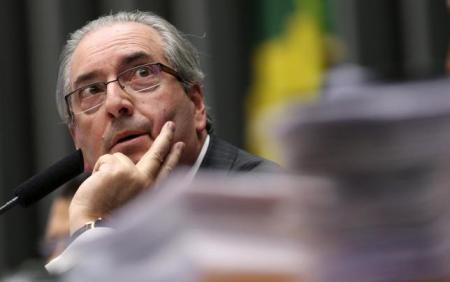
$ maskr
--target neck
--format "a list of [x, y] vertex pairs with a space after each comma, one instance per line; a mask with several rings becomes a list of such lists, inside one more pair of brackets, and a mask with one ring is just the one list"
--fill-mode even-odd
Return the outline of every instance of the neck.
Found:
[[195, 137], [195, 141], [190, 144], [184, 144], [186, 145], [184, 149], [184, 151], [180, 159], [180, 164], [188, 166], [192, 166], [196, 161], [200, 153], [204, 143], [206, 139], [207, 134], [206, 130], [198, 134], [196, 139]]

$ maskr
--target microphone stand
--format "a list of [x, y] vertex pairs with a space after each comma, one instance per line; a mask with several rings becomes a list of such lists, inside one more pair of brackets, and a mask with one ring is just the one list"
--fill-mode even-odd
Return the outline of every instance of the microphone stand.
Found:
[[10, 200], [0, 207], [0, 215], [1, 215], [13, 207], [17, 205], [19, 197], [17, 196], [16, 196]]

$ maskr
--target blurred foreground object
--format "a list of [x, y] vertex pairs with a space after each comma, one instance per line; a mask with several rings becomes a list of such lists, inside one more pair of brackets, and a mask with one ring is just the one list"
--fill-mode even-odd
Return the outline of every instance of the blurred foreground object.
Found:
[[448, 157], [450, 150], [450, 102], [450, 80], [441, 80], [437, 83], [430, 82], [423, 84], [417, 83], [398, 84], [377, 88], [373, 87], [353, 89], [359, 94], [352, 93], [342, 94], [339, 99], [326, 100], [292, 110], [286, 119], [283, 128], [279, 130], [281, 144], [284, 149], [285, 160], [290, 168], [303, 173], [324, 175], [348, 174], [404, 170], [413, 167], [429, 166], [432, 171], [444, 159]]
[[330, 101], [345, 98], [365, 96], [377, 96], [381, 94], [385, 96], [401, 94], [408, 95], [415, 93], [419, 96], [433, 94], [437, 95], [447, 93], [450, 88], [450, 78], [440, 76], [417, 80], [391, 80], [384, 78], [373, 70], [369, 68], [354, 64], [347, 63], [335, 66], [326, 73], [324, 80], [324, 84], [321, 90], [320, 99]]
[[294, 110], [281, 132], [282, 143], [288, 165], [294, 172], [305, 175], [325, 178], [333, 184], [331, 189], [318, 190], [313, 193], [303, 193], [298, 213], [301, 233], [300, 240], [301, 249], [312, 264], [307, 267], [313, 281], [450, 281], [450, 230], [449, 226], [450, 218], [448, 202], [450, 198], [449, 160], [450, 146], [450, 94], [446, 88], [430, 84], [428, 90], [420, 93], [409, 85], [405, 89], [397, 85], [392, 91], [365, 93], [358, 95], [341, 95], [341, 99], [325, 101]]
[[296, 216], [291, 212], [296, 211], [299, 187], [304, 187], [312, 190], [327, 185], [317, 180], [307, 179], [297, 179], [271, 175], [249, 175], [232, 178], [227, 178], [223, 175], [202, 175], [191, 185], [181, 184], [180, 178], [174, 178], [156, 194], [141, 198], [117, 217], [117, 232], [85, 246], [81, 253], [83, 258], [69, 276], [68, 281], [227, 281], [240, 282], [238, 281], [283, 282], [300, 281], [302, 254], [297, 248]]

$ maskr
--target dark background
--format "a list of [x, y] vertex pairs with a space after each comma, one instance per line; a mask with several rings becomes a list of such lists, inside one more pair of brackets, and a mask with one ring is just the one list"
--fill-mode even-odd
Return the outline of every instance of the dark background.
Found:
[[[95, 0], [60, 1], [56, 0], [2, 0], [0, 11], [1, 36], [0, 53], [0, 105], [2, 109], [0, 113], [0, 199], [2, 203], [10, 197], [13, 189], [24, 180], [63, 156], [74, 147], [65, 126], [58, 118], [54, 98], [54, 91], [59, 53], [68, 34], [98, 16], [112, 11], [140, 9], [153, 11], [166, 18], [187, 34], [191, 40], [201, 51], [203, 68], [207, 75], [205, 83], [206, 99], [215, 122], [216, 133], [237, 145], [242, 145], [245, 127], [243, 103], [250, 81], [250, 61], [253, 45], [252, 38], [256, 29], [258, 1], [226, 0], [131, 0], [127, 1]], [[445, 0], [328, 0], [332, 31], [341, 41], [346, 51], [342, 61], [356, 63], [369, 67], [388, 80], [419, 79], [443, 75], [443, 68], [449, 40], [449, 18]], [[51, 196], [35, 206], [27, 209], [17, 208], [0, 218], [0, 273], [14, 270], [29, 259], [38, 256], [38, 246], [45, 223]]]

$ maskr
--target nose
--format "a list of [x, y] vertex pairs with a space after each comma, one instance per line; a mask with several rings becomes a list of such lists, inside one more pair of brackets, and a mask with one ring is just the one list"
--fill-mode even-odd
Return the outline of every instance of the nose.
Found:
[[124, 90], [119, 84], [118, 82], [114, 82], [107, 85], [107, 91], [104, 104], [107, 112], [109, 116], [113, 118], [117, 118], [123, 116], [129, 116], [133, 114], [134, 110], [134, 105], [131, 96], [127, 93]]

